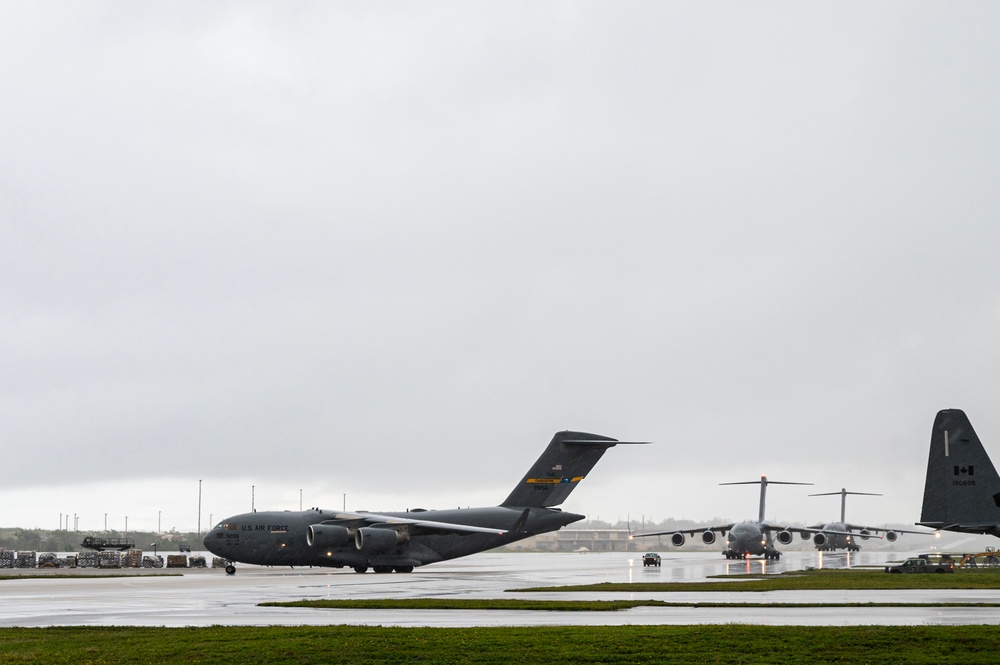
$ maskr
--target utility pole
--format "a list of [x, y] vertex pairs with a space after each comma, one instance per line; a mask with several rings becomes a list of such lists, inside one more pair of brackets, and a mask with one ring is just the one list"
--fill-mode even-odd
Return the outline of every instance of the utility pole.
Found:
[[107, 517], [108, 513], [104, 513], [104, 531], [107, 532]]
[[252, 485], [251, 508], [251, 512], [255, 512], [255, 485]]
[[198, 534], [201, 535], [201, 527], [202, 499], [202, 481], [203, 480], [199, 479], [198, 492], [198, 518], [197, 522], [198, 526]]
[[302, 510], [302, 489], [300, 489], [300, 504], [299, 509], [301, 513]]

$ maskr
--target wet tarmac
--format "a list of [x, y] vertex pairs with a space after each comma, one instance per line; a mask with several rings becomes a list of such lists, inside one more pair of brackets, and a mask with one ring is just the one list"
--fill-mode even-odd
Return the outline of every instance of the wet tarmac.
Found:
[[[512, 591], [526, 587], [589, 584], [605, 582], [700, 581], [713, 575], [857, 566], [883, 566], [885, 561], [905, 558], [906, 552], [845, 553], [787, 552], [780, 562], [726, 560], [717, 553], [692, 553], [676, 550], [663, 553], [662, 567], [642, 567], [641, 553], [533, 554], [486, 553], [420, 568], [409, 574], [358, 574], [348, 569], [279, 569], [240, 565], [234, 577], [218, 569], [156, 571], [162, 575], [129, 576], [127, 570], [113, 577], [31, 578], [0, 581], [0, 626], [109, 625], [156, 626], [268, 625], [490, 626], [499, 625], [659, 625], [742, 623], [772, 625], [923, 625], [1000, 624], [997, 608], [919, 607], [772, 607], [770, 603], [883, 603], [932, 604], [1000, 602], [1000, 590], [845, 591], [590, 593], [562, 592], [531, 593]], [[760, 607], [699, 608], [687, 606], [645, 607], [615, 612], [569, 612], [482, 610], [370, 610], [278, 608], [258, 607], [260, 602], [308, 599], [379, 598], [520, 598], [540, 599], [654, 599], [676, 603], [697, 602], [760, 603]]]

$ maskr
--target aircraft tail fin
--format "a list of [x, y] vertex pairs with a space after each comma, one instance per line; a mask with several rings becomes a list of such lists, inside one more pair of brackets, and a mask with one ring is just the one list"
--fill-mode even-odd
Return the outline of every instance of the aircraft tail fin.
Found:
[[957, 408], [938, 411], [932, 430], [920, 524], [934, 528], [944, 528], [963, 532], [1000, 534], [1000, 477], [965, 413]]
[[608, 437], [581, 432], [563, 431], [556, 434], [545, 450], [501, 505], [507, 507], [550, 507], [562, 504], [577, 485], [593, 468], [608, 448], [625, 443]]

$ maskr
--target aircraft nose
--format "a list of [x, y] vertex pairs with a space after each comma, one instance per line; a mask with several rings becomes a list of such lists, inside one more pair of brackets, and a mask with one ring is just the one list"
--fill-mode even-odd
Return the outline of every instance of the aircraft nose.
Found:
[[211, 529], [213, 530], [208, 531], [203, 540], [203, 545], [206, 550], [214, 554], [216, 553], [213, 547], [214, 542], [216, 538], [216, 529]]

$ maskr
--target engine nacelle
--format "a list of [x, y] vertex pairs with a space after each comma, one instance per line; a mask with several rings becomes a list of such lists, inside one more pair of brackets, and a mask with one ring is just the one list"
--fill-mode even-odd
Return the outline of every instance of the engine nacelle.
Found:
[[354, 535], [351, 530], [341, 526], [317, 524], [308, 526], [306, 537], [307, 545], [325, 548], [335, 548], [347, 545], [354, 539]]
[[671, 535], [671, 543], [675, 546], [682, 546], [685, 542], [686, 539], [684, 534], [680, 532], [676, 532]]
[[388, 528], [378, 528], [364, 527], [356, 530], [355, 535], [355, 546], [360, 551], [375, 553], [384, 552], [408, 541], [409, 537], [407, 533]]
[[813, 537], [813, 541], [815, 545], [819, 547], [823, 547], [827, 544], [828, 540], [826, 534], [822, 533], [816, 533]]
[[794, 535], [793, 532], [787, 530], [783, 530], [778, 533], [776, 537], [779, 543], [783, 545], [787, 545], [791, 543]]
[[802, 531], [798, 533], [803, 541], [808, 541], [812, 536], [812, 534], [808, 533], [810, 532]]
[[899, 535], [895, 532], [890, 530], [885, 532], [885, 536], [886, 540], [890, 542], [895, 542]]
[[709, 530], [705, 530], [701, 535], [702, 540], [704, 544], [711, 545], [716, 541], [716, 532]]
[[863, 540], [867, 540], [870, 538], [871, 534], [869, 530], [867, 529], [862, 529], [858, 532], [858, 536]]

